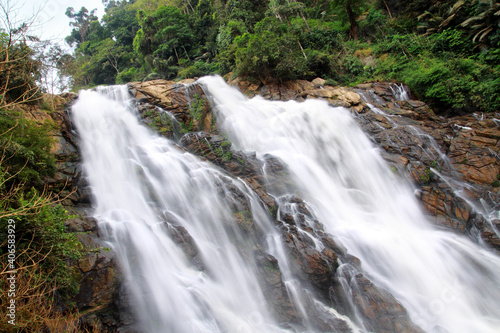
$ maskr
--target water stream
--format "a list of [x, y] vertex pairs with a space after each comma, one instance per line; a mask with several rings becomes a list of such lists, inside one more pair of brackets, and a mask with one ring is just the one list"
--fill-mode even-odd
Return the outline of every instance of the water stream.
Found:
[[[119, 262], [138, 321], [137, 329], [142, 332], [190, 333], [195, 332], [245, 333], [250, 332], [319, 332], [309, 318], [310, 308], [341, 320], [354, 332], [363, 330], [363, 324], [345, 317], [313, 297], [306, 288], [298, 283], [275, 225], [255, 194], [241, 181], [177, 147], [175, 143], [153, 133], [138, 121], [136, 111], [125, 86], [82, 91], [71, 112], [79, 134], [84, 169], [92, 189], [95, 215]], [[215, 76], [201, 79], [216, 107], [216, 115], [222, 130], [238, 149], [255, 151], [265, 165], [265, 155], [272, 155], [286, 163], [298, 190], [327, 230], [354, 255], [361, 259], [364, 271], [380, 286], [390, 291], [408, 310], [413, 320], [427, 332], [499, 333], [500, 321], [500, 259], [488, 250], [475, 245], [465, 237], [434, 229], [425, 219], [410, 190], [398, 182], [346, 109], [332, 108], [320, 101], [297, 102], [269, 102], [260, 98], [248, 99]], [[277, 320], [259, 277], [260, 263], [255, 254], [270, 254], [278, 260], [280, 272], [290, 298], [302, 319], [300, 324], [281, 323]], [[251, 217], [255, 233], [246, 233], [235, 222], [235, 215]]]
[[346, 109], [329, 107], [325, 102], [311, 100], [304, 103], [266, 101], [259, 97], [248, 99], [216, 77], [205, 77], [202, 81], [213, 98], [221, 127], [238, 149], [256, 151], [259, 156], [271, 154], [280, 158], [290, 168], [303, 196], [314, 208], [320, 220], [328, 231], [339, 239], [349, 252], [361, 259], [364, 269], [372, 279], [395, 295], [408, 309], [413, 320], [428, 332], [500, 332], [500, 258], [489, 251], [474, 244], [465, 237], [433, 228], [423, 215], [411, 190], [398, 181]]

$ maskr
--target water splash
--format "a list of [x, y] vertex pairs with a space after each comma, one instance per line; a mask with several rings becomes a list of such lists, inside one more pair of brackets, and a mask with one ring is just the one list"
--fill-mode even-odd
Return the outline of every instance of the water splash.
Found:
[[[374, 114], [382, 115], [392, 126], [392, 129], [404, 128], [403, 134], [404, 138], [399, 137], [393, 138], [393, 131], [388, 131], [381, 134], [385, 136], [385, 141], [390, 142], [395, 146], [406, 146], [405, 141], [408, 142], [407, 134], [410, 133], [413, 143], [422, 148], [421, 153], [422, 159], [426, 159], [432, 161], [433, 167], [429, 168], [432, 173], [446, 184], [451, 189], [455, 196], [465, 201], [472, 209], [476, 213], [483, 217], [497, 237], [500, 237], [500, 230], [497, 225], [500, 214], [499, 205], [492, 206], [486, 203], [484, 199], [478, 201], [474, 200], [467, 194], [468, 190], [473, 189], [474, 185], [464, 182], [461, 178], [460, 174], [456, 171], [446, 153], [442, 151], [439, 145], [433, 137], [416, 126], [401, 122], [401, 118], [397, 116], [389, 114], [379, 108], [368, 102], [365, 95], [361, 95], [363, 100]], [[472, 128], [454, 124], [453, 128], [456, 132], [461, 131], [470, 131]], [[500, 160], [495, 152], [490, 150], [491, 155]], [[481, 242], [479, 233], [476, 239]], [[398, 143], [394, 143], [393, 140], [398, 140]], [[495, 200], [490, 201], [495, 202]]]

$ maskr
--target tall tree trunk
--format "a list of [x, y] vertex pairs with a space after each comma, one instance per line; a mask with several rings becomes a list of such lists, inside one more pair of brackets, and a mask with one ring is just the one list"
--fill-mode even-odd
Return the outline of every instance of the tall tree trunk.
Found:
[[389, 15], [391, 19], [393, 18], [392, 14], [388, 5], [386, 1], [387, 0], [383, 0], [384, 3], [387, 9]]
[[307, 28], [308, 32], [311, 32], [310, 26], [309, 26], [307, 21], [305, 17], [302, 12], [300, 14]]
[[358, 27], [356, 21], [356, 19], [351, 7], [350, 3], [347, 0], [346, 5], [346, 11], [348, 15], [350, 23], [350, 34], [353, 39], [358, 40]]
[[179, 57], [176, 49], [175, 44], [173, 46], [174, 50], [177, 60], [177, 64], [179, 64]]

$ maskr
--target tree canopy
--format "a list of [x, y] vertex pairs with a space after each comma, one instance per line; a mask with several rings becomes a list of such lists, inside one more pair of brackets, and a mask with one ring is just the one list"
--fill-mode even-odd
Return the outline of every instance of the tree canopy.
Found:
[[[171, 79], [217, 73], [223, 75], [230, 73], [265, 82], [322, 77], [332, 83], [347, 85], [376, 80], [397, 80], [409, 84], [421, 98], [440, 108], [452, 108], [459, 111], [495, 110], [499, 108], [498, 92], [487, 98], [480, 94], [489, 94], [498, 87], [500, 27], [499, 2], [478, 0], [412, 1], [375, 0], [161, 0], [105, 0], [106, 14], [99, 20], [83, 6], [78, 12], [70, 7], [66, 13], [72, 20], [73, 31], [66, 39], [69, 44], [76, 46], [72, 69], [75, 88], [153, 78], [166, 78]], [[455, 97], [447, 97], [445, 91], [450, 83], [456, 91]], [[454, 78], [442, 71], [431, 70], [441, 66], [453, 70]]]

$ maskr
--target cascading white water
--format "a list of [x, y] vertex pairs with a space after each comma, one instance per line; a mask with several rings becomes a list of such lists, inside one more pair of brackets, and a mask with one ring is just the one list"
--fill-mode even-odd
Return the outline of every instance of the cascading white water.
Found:
[[500, 258], [487, 249], [479, 247], [463, 236], [436, 229], [427, 222], [410, 190], [397, 180], [346, 109], [329, 107], [325, 102], [310, 100], [303, 103], [266, 101], [259, 97], [248, 99], [235, 89], [228, 86], [219, 77], [204, 77], [201, 81], [213, 99], [221, 129], [235, 145], [237, 149], [256, 151], [258, 156], [273, 155], [285, 162], [303, 196], [314, 209], [327, 231], [337, 237], [350, 253], [360, 258], [364, 269], [372, 279], [395, 295], [407, 308], [413, 320], [427, 332], [491, 333], [500, 331]]
[[[458, 173], [453, 167], [448, 157], [441, 149], [435, 140], [432, 136], [413, 125], [405, 124], [399, 124], [398, 122], [401, 118], [389, 114], [378, 108], [369, 102], [373, 97], [369, 97], [360, 92], [362, 100], [366, 102], [371, 111], [384, 117], [395, 127], [392, 128], [404, 127], [407, 132], [412, 134], [412, 138], [418, 138], [422, 146], [427, 146], [422, 151], [422, 155], [436, 162], [442, 170], [440, 171], [430, 167], [431, 171], [451, 188], [456, 196], [467, 202], [473, 211], [481, 215], [490, 226], [492, 230], [496, 233], [497, 237], [500, 237], [500, 231], [496, 226], [494, 222], [500, 218], [500, 212], [482, 200], [475, 202], [467, 195], [467, 191], [474, 187], [474, 185], [464, 182]], [[473, 129], [456, 125], [454, 128], [459, 131], [464, 130], [468, 131]], [[392, 140], [389, 133], [386, 137], [387, 140]], [[477, 235], [479, 242], [481, 237]], [[401, 138], [396, 139], [403, 141]]]
[[409, 99], [409, 95], [403, 84], [397, 85], [399, 84], [394, 84], [390, 86], [390, 88], [393, 93], [395, 100], [400, 101], [404, 101]]
[[[269, 315], [263, 294], [255, 275], [255, 264], [251, 260], [252, 243], [235, 230], [230, 233], [232, 214], [228, 208], [232, 200], [228, 187], [234, 186], [248, 195], [243, 185], [193, 156], [178, 149], [169, 141], [152, 134], [138, 122], [132, 108], [126, 104], [127, 92], [126, 87], [121, 87], [119, 97], [112, 100], [106, 92], [82, 91], [71, 111], [80, 136], [84, 165], [95, 199], [95, 213], [103, 227], [108, 230], [112, 246], [117, 255], [132, 297], [133, 306], [138, 312], [140, 330], [146, 332], [281, 332]], [[185, 228], [194, 241], [199, 252], [201, 268], [196, 268], [172, 239], [176, 225]], [[256, 320], [259, 325], [258, 330], [251, 327]]]
[[[72, 109], [72, 117], [79, 133], [84, 168], [94, 196], [95, 214], [103, 231], [107, 232], [111, 246], [117, 257], [139, 322], [136, 328], [141, 332], [155, 333], [224, 332], [238, 333], [259, 332], [314, 332], [308, 323], [306, 301], [319, 312], [338, 318], [354, 332], [358, 331], [355, 325], [346, 317], [316, 300], [295, 279], [289, 267], [283, 245], [270, 217], [258, 202], [258, 198], [243, 182], [233, 179], [215, 167], [180, 149], [172, 142], [151, 132], [138, 121], [126, 87], [122, 86], [82, 92]], [[254, 253], [260, 246], [256, 238], [244, 233], [234, 222], [234, 211], [249, 213], [261, 234], [268, 252], [278, 259], [285, 284], [303, 321], [298, 329], [292, 324], [285, 329], [276, 322], [259, 280]]]

